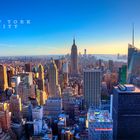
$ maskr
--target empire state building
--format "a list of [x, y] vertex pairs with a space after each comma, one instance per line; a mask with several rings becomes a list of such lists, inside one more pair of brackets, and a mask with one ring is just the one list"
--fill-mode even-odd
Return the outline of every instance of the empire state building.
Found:
[[71, 50], [71, 74], [74, 75], [78, 74], [78, 58], [77, 51], [77, 47], [75, 43], [75, 39], [73, 39], [73, 44]]

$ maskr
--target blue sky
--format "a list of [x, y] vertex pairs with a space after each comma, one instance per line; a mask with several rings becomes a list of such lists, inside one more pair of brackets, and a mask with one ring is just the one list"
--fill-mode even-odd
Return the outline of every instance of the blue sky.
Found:
[[99, 54], [106, 53], [108, 54], [113, 53], [127, 53], [127, 44], [131, 42], [131, 34], [132, 22], [136, 23], [135, 24], [135, 32], [136, 36], [135, 43], [138, 48], [140, 45], [140, 11], [139, 7], [140, 3], [140, 0], [0, 0], [0, 20], [4, 21], [4, 24], [8, 20], [12, 20], [31, 19], [31, 25], [18, 25], [17, 29], [11, 28], [13, 29], [2, 29], [0, 22], [0, 55], [20, 55], [61, 54], [65, 54], [70, 53], [72, 42], [73, 37], [75, 36], [78, 48], [78, 49], [82, 54], [85, 47], [88, 53], [101, 53]]

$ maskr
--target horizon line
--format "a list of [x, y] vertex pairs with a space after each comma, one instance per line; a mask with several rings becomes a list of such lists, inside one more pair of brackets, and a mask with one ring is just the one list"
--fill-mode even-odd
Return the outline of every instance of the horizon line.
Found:
[[[23, 57], [36, 56], [60, 56], [58, 55], [63, 56], [70, 55], [70, 53], [66, 53], [68, 54], [44, 54], [38, 55], [40, 54], [28, 55], [30, 54], [24, 55], [2, 55], [4, 56], [0, 55], [0, 59], [2, 57]], [[96, 53], [98, 54], [94, 53], [96, 54], [85, 54], [88, 55], [119, 55], [117, 54], [122, 55], [126, 55], [127, 57], [127, 54], [123, 53]], [[81, 55], [85, 55], [83, 52]], [[78, 54], [79, 56], [79, 53]]]

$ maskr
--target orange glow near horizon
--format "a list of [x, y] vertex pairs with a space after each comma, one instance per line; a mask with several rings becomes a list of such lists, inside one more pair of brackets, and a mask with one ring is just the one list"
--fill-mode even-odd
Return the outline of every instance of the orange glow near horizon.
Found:
[[[34, 49], [32, 49], [33, 47], [29, 45], [26, 46], [22, 45], [18, 46], [19, 48], [20, 49], [15, 49], [18, 47], [12, 47], [12, 51], [8, 52], [7, 51], [7, 47], [3, 48], [3, 51], [6, 52], [7, 56], [14, 56], [15, 54], [22, 55], [24, 51], [26, 53], [23, 55], [66, 55], [71, 53], [71, 48], [72, 44], [62, 44], [57, 46], [55, 45], [42, 44], [40, 45], [34, 45]], [[125, 54], [126, 56], [128, 49], [128, 41], [112, 42], [108, 42], [95, 44], [91, 43], [82, 43], [77, 41], [76, 44], [78, 49], [78, 53], [84, 54], [84, 49], [88, 50], [87, 51], [87, 54], [120, 54]], [[136, 48], [138, 46], [140, 46], [139, 44], [136, 44]]]

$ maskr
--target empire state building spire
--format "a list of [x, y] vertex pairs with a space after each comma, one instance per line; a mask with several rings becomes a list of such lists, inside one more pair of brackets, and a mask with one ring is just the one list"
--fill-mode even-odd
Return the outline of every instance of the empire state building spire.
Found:
[[73, 45], [75, 45], [75, 38], [73, 38]]
[[75, 37], [73, 40], [73, 44], [71, 50], [71, 74], [74, 75], [78, 74], [78, 56], [77, 51], [78, 53], [77, 48], [77, 47], [75, 43]]

